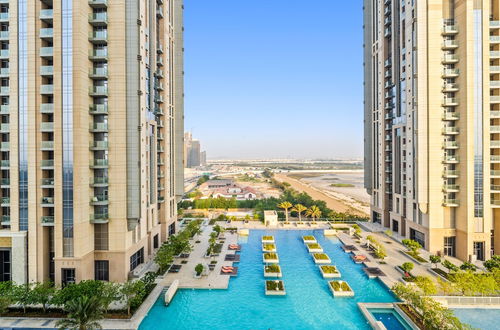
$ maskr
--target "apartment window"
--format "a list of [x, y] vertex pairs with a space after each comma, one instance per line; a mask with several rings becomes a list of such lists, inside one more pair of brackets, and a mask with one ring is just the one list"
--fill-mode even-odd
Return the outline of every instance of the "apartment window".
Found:
[[144, 248], [142, 248], [139, 250], [130, 257], [130, 271], [134, 270], [136, 267], [144, 262]]
[[444, 255], [454, 257], [456, 256], [455, 243], [456, 245], [456, 237], [454, 236], [450, 236], [452, 237], [444, 237]]
[[95, 224], [94, 227], [94, 246], [96, 250], [107, 250], [109, 249], [108, 228], [108, 224]]
[[474, 242], [473, 245], [473, 249], [474, 253], [476, 256], [477, 260], [484, 261], [485, 259], [484, 250], [484, 242]]
[[105, 281], [109, 281], [109, 261], [107, 260], [96, 260], [95, 263], [95, 280]]
[[176, 231], [175, 230], [175, 223], [173, 223], [169, 225], [168, 230], [168, 234], [169, 236], [174, 235]]
[[410, 239], [411, 239], [418, 242], [421, 246], [425, 248], [425, 234], [412, 228], [410, 230]]
[[157, 233], [153, 238], [153, 248], [155, 249], [159, 247], [159, 236]]
[[392, 222], [392, 231], [396, 233], [399, 233], [399, 223], [398, 221], [393, 219]]
[[373, 217], [372, 215], [373, 221], [374, 223], [378, 223], [381, 224], [381, 217], [379, 213], [375, 212], [373, 212]]
[[63, 268], [62, 270], [61, 268], [62, 274], [61, 279], [63, 287], [69, 284], [74, 284], [76, 281], [76, 272], [74, 268]]
[[11, 281], [11, 250], [9, 249], [3, 249], [1, 250], [0, 251], [0, 282], [7, 281]]

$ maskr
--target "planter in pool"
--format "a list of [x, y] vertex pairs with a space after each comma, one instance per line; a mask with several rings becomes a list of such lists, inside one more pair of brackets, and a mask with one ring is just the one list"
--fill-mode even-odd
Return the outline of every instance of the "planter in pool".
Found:
[[275, 264], [271, 264], [273, 265], [264, 266], [264, 277], [282, 277], [281, 269], [279, 265]]
[[322, 253], [323, 251], [323, 249], [319, 244], [315, 243], [307, 243], [306, 246], [309, 252], [312, 253]]
[[331, 261], [329, 257], [324, 253], [314, 253], [312, 254], [314, 262], [317, 264], [327, 264], [331, 263]]
[[265, 294], [268, 295], [286, 295], [286, 291], [282, 280], [266, 280], [265, 283]]
[[275, 253], [264, 253], [263, 256], [263, 262], [266, 263], [279, 263], [279, 258], [277, 254]]
[[263, 243], [262, 246], [262, 251], [265, 252], [276, 252], [276, 245], [273, 243]]
[[328, 286], [334, 297], [353, 297], [354, 293], [351, 287], [344, 281], [328, 281]]
[[311, 235], [305, 235], [307, 236], [303, 236], [302, 239], [305, 244], [310, 243], [317, 243], [317, 241], [315, 237]]
[[275, 236], [266, 235], [261, 237], [263, 238], [261, 239], [262, 243], [273, 243], [275, 242], [274, 237]]
[[335, 266], [329, 265], [322, 265], [320, 266], [319, 267], [320, 271], [324, 279], [325, 278], [337, 278], [341, 277], [341, 273], [339, 271]]

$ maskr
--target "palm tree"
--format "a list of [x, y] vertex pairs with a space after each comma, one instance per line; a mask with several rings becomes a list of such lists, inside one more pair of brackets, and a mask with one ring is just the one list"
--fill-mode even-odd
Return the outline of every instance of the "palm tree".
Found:
[[299, 220], [300, 222], [301, 220], [301, 216], [302, 212], [306, 211], [307, 209], [308, 208], [301, 204], [296, 204], [292, 209], [292, 211], [296, 212], [298, 214]]
[[290, 202], [286, 201], [283, 202], [279, 204], [278, 203], [278, 207], [284, 209], [285, 211], [286, 220], [288, 223], [288, 209], [289, 209], [293, 206]]
[[65, 308], [68, 313], [66, 318], [58, 321], [56, 325], [60, 330], [69, 329], [78, 330], [99, 329], [103, 329], [99, 322], [104, 318], [103, 305], [99, 297], [93, 296], [89, 297], [84, 295], [68, 301], [65, 305]]
[[313, 205], [306, 211], [306, 216], [308, 216], [314, 219], [321, 217], [321, 211], [317, 206]]

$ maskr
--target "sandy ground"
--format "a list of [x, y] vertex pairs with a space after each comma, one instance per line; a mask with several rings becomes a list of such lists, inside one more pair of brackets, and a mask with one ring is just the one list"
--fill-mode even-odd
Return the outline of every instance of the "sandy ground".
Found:
[[[342, 188], [324, 187], [324, 185], [328, 185], [337, 181], [324, 180], [321, 182], [321, 176], [300, 179], [300, 180], [290, 177], [285, 173], [276, 173], [275, 178], [280, 181], [286, 181], [295, 189], [299, 191], [303, 191], [309, 194], [314, 199], [324, 200], [329, 208], [338, 212], [346, 212], [348, 211], [358, 215], [365, 216], [369, 214], [369, 206], [366, 201], [361, 200], [361, 192], [359, 187], [347, 188]], [[341, 189], [351, 189], [352, 193], [348, 194], [342, 191]], [[339, 181], [337, 182], [342, 183], [353, 183], [351, 182]], [[356, 199], [354, 191], [360, 196]], [[315, 182], [307, 182], [306, 180], [313, 181]]]

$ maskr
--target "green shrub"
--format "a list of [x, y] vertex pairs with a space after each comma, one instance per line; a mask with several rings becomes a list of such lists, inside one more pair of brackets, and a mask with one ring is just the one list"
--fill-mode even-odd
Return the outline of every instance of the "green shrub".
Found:
[[324, 265], [320, 267], [322, 268], [323, 273], [328, 274], [334, 274], [338, 273], [338, 271], [335, 266], [329, 265]]

